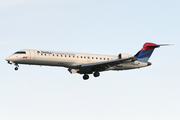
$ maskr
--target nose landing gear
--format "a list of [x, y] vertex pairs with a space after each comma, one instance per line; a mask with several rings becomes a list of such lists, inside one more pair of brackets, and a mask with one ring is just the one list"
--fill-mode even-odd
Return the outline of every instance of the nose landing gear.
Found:
[[16, 65], [15, 70], [17, 71], [19, 66], [16, 62], [15, 67]]
[[18, 69], [18, 67], [15, 67], [16, 72]]

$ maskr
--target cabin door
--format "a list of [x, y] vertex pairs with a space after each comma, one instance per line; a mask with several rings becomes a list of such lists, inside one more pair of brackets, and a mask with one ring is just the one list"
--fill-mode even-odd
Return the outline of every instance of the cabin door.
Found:
[[36, 54], [34, 50], [29, 50], [30, 56], [30, 57], [33, 61], [36, 57]]

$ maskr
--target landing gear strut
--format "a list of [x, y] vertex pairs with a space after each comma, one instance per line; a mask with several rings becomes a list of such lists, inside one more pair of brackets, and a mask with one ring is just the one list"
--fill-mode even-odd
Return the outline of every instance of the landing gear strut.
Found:
[[16, 62], [15, 67], [16, 65], [15, 70], [17, 71], [19, 66]]
[[85, 80], [89, 79], [89, 75], [88, 74], [84, 74], [83, 79]]
[[95, 71], [93, 75], [95, 76], [93, 77], [99, 77], [100, 75], [101, 74], [97, 71]]

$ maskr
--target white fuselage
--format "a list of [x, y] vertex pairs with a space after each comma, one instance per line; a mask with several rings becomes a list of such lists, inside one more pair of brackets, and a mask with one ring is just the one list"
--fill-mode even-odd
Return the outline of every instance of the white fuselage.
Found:
[[[72, 69], [78, 69], [82, 64], [95, 63], [102, 62], [119, 59], [119, 57], [118, 56], [108, 55], [89, 54], [74, 53], [66, 52], [47, 51], [35, 50], [34, 50], [20, 50], [26, 52], [24, 53], [19, 53], [21, 54], [16, 53], [12, 55], [6, 59], [9, 63], [22, 64], [38, 65], [53, 66], [59, 66], [66, 67]], [[129, 62], [115, 65], [108, 68], [104, 71], [111, 70], [123, 70], [139, 68], [149, 66], [147, 65], [149, 64], [137, 61], [135, 61], [133, 62]], [[127, 57], [131, 57], [131, 55], [126, 54]]]

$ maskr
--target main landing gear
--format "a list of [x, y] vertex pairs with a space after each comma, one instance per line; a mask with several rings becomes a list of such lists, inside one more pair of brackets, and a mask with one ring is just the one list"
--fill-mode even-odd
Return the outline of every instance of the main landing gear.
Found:
[[16, 65], [15, 70], [17, 71], [19, 66], [16, 62], [15, 67]]
[[93, 77], [99, 77], [100, 75], [101, 74], [97, 71], [95, 71], [93, 75], [95, 76]]
[[88, 74], [84, 74], [83, 79], [85, 80], [89, 79], [89, 75]]
[[[97, 71], [95, 71], [93, 75], [95, 77], [99, 77], [100, 75], [101, 74]], [[84, 80], [88, 80], [89, 79], [89, 75], [88, 74], [84, 74], [83, 78]]]

